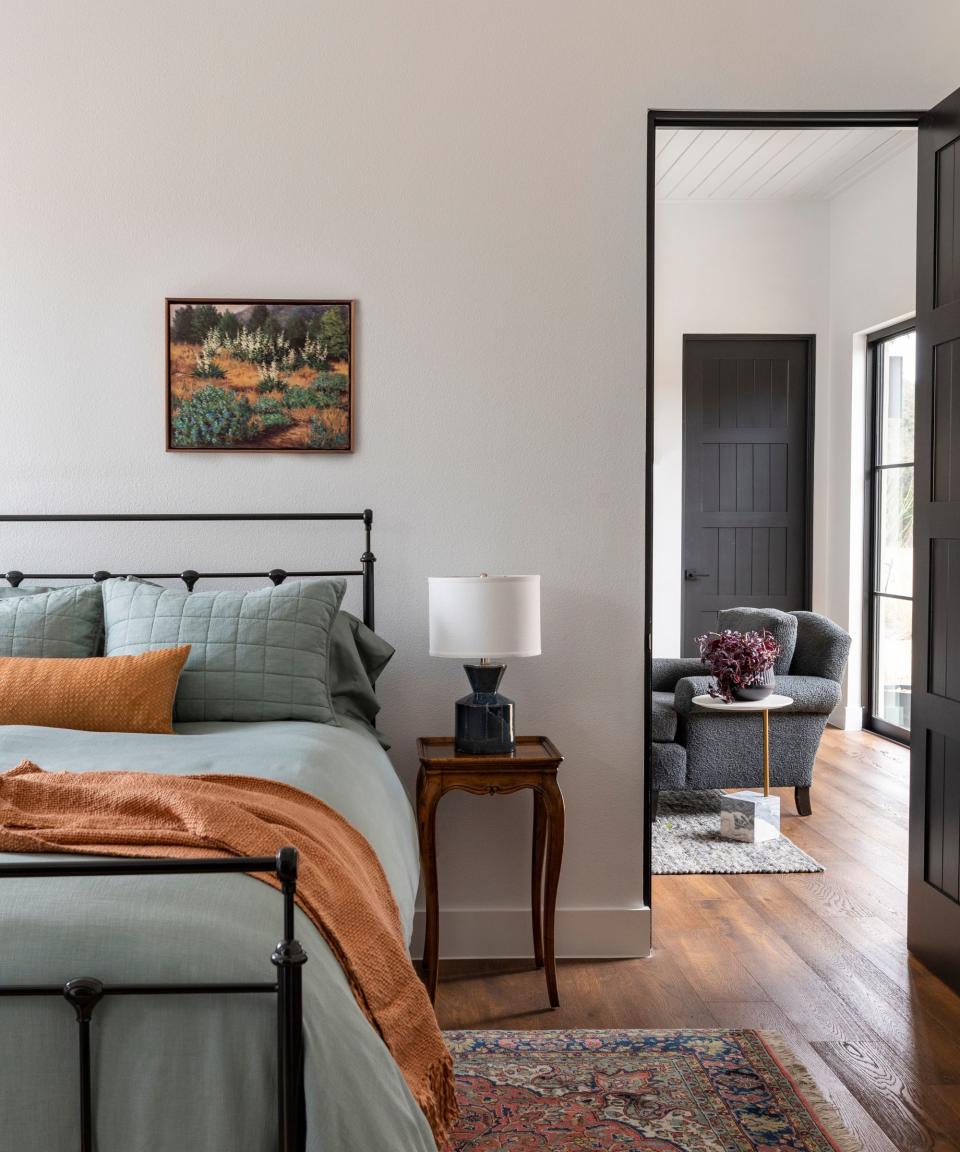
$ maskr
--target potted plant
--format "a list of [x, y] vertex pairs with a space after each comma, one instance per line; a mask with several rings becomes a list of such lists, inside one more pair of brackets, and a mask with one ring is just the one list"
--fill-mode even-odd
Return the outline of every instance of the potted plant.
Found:
[[707, 633], [697, 638], [701, 657], [708, 665], [716, 681], [716, 686], [709, 689], [710, 695], [730, 703], [736, 700], [751, 701], [763, 699], [772, 692], [774, 685], [773, 665], [781, 649], [769, 630], [742, 632], [727, 630], [720, 633]]

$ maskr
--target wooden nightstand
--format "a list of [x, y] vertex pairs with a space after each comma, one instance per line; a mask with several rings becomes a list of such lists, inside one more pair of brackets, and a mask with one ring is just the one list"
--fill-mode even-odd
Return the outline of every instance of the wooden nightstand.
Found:
[[439, 931], [438, 885], [435, 829], [437, 804], [446, 792], [459, 789], [480, 795], [515, 792], [529, 787], [534, 793], [532, 864], [532, 916], [534, 956], [537, 967], [545, 967], [550, 1006], [559, 1007], [556, 976], [554, 920], [564, 836], [564, 803], [557, 781], [557, 770], [564, 757], [546, 737], [517, 737], [515, 753], [503, 755], [471, 755], [455, 753], [452, 738], [426, 737], [418, 739], [419, 772], [417, 787], [417, 809], [422, 873], [426, 898], [426, 926], [424, 946], [423, 975], [431, 1000], [435, 999], [438, 975]]

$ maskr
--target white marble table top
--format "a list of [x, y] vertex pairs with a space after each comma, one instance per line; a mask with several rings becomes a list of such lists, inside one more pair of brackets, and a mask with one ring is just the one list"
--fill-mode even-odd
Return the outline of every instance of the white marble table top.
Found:
[[766, 711], [786, 707], [793, 703], [793, 698], [779, 694], [773, 693], [757, 701], [736, 701], [729, 703], [706, 694], [698, 695], [692, 698], [692, 703], [704, 708], [720, 711]]

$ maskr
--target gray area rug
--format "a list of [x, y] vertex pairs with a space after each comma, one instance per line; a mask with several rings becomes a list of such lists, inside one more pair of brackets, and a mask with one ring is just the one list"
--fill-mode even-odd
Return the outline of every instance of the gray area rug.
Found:
[[777, 840], [751, 844], [722, 839], [719, 835], [721, 790], [701, 791], [661, 792], [659, 799], [658, 817], [653, 826], [652, 869], [654, 875], [687, 874], [784, 873], [821, 872], [824, 868], [782, 834]]

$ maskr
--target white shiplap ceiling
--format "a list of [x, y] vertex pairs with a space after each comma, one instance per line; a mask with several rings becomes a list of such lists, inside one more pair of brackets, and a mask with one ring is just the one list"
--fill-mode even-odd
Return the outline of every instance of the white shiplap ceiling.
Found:
[[854, 129], [809, 129], [733, 130], [659, 129], [657, 133], [657, 199], [670, 201], [721, 200], [828, 200], [904, 149], [914, 146], [916, 135], [915, 129], [879, 128]]

